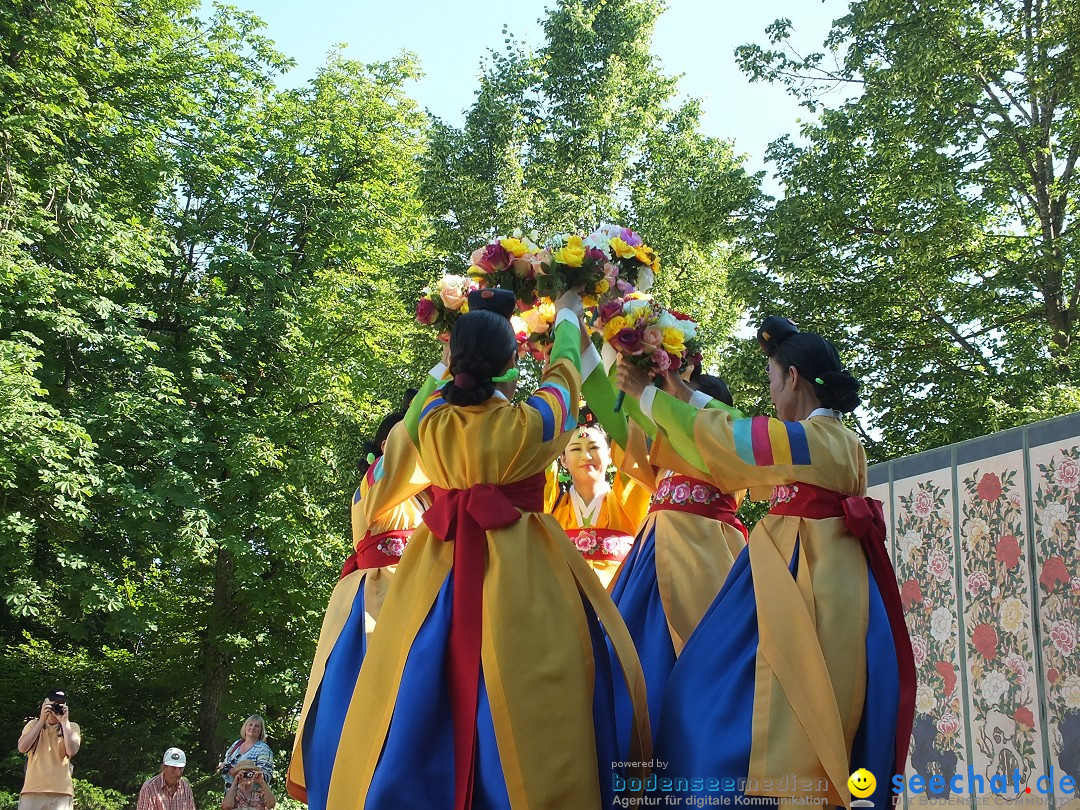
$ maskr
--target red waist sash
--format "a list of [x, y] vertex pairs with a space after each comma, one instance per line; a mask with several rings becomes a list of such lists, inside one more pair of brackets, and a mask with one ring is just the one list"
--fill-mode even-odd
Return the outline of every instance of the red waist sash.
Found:
[[398, 563], [402, 552], [412, 534], [412, 530], [396, 530], [367, 536], [361, 540], [353, 554], [345, 561], [340, 577], [342, 579], [353, 571], [367, 569], [384, 567]]
[[463, 490], [448, 490], [432, 486], [433, 503], [423, 516], [423, 520], [435, 536], [444, 541], [454, 543], [452, 613], [447, 659], [454, 735], [455, 810], [467, 810], [471, 806], [475, 770], [476, 722], [481, 654], [482, 590], [487, 532], [509, 526], [521, 519], [521, 512], [544, 512], [545, 474], [541, 472], [520, 481], [502, 485], [478, 484]]
[[881, 502], [873, 498], [842, 494], [802, 482], [783, 488], [784, 500], [774, 503], [769, 514], [796, 516], [812, 519], [842, 517], [848, 531], [860, 541], [884, 604], [892, 633], [899, 671], [900, 687], [900, 700], [895, 743], [895, 768], [903, 768], [906, 762], [914, 715], [916, 673], [910, 637], [905, 621], [895, 573], [885, 545], [887, 531]]
[[737, 505], [733, 497], [705, 481], [676, 473], [666, 478], [659, 484], [649, 511], [652, 513], [662, 511], [673, 511], [689, 513], [730, 524], [736, 528], [747, 538], [748, 531], [736, 514]]
[[586, 560], [616, 561], [620, 562], [625, 559], [634, 541], [633, 537], [620, 530], [590, 527], [586, 528], [566, 529], [565, 532]]

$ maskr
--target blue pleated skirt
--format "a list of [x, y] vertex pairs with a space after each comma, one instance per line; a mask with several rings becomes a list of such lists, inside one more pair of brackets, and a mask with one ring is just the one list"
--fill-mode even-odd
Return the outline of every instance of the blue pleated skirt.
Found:
[[[745, 779], [749, 771], [754, 708], [755, 669], [758, 639], [756, 603], [748, 547], [741, 552], [719, 594], [688, 641], [670, 673], [663, 696], [655, 752], [658, 777], [677, 780], [671, 795], [685, 797], [734, 796], [744, 793], [737, 780]], [[899, 675], [891, 631], [878, 586], [869, 571], [869, 619], [866, 639], [867, 669], [867, 694], [851, 757], [851, 771], [865, 767], [877, 776], [878, 790], [870, 798], [878, 809], [891, 807], [890, 779], [894, 771], [896, 725], [899, 701]], [[797, 543], [789, 567], [793, 577], [798, 575], [799, 547]], [[758, 797], [754, 806], [770, 806]]]
[[[431, 610], [417, 634], [406, 661], [390, 726], [364, 805], [365, 810], [397, 810], [401, 808], [423, 808], [427, 810], [452, 810], [454, 797], [454, 763], [452, 718], [445, 664], [452, 612], [453, 573], [449, 574]], [[617, 742], [614, 676], [604, 633], [594, 613], [583, 599], [591, 635], [595, 667], [592, 721], [596, 738], [598, 778], [604, 807], [611, 807], [614, 798], [611, 763], [625, 759]], [[510, 810], [509, 801], [482, 672], [477, 717], [477, 745], [472, 809], [477, 810]]]

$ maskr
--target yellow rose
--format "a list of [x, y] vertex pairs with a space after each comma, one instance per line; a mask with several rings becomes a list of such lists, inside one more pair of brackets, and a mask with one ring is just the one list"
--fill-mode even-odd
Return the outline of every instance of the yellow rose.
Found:
[[585, 255], [585, 249], [581, 237], [577, 235], [569, 236], [567, 243], [553, 254], [554, 261], [571, 267], [578, 267], [582, 266]]
[[641, 245], [634, 248], [634, 256], [643, 264], [651, 267], [654, 271], [658, 269], [659, 265], [658, 257], [652, 249], [645, 245]]
[[684, 335], [681, 330], [674, 328], [668, 328], [663, 330], [663, 348], [670, 353], [675, 354], [680, 354], [685, 351]]
[[605, 279], [601, 279], [596, 285], [596, 290], [597, 294], [601, 295], [607, 292], [610, 288], [609, 282]]
[[587, 308], [590, 307], [595, 307], [597, 304], [597, 297], [590, 295], [583, 295], [582, 300], [583, 306]]
[[610, 241], [611, 247], [617, 256], [625, 259], [634, 257], [636, 254], [635, 248], [630, 246], [619, 237], [613, 237]]
[[501, 239], [500, 242], [501, 246], [515, 257], [520, 257], [526, 254], [528, 250], [524, 242], [519, 239], [513, 237]]
[[623, 329], [629, 326], [627, 319], [621, 316], [616, 316], [609, 321], [604, 327], [604, 336], [605, 340], [610, 340]]
[[469, 312], [469, 308], [468, 299], [466, 298], [462, 303], [459, 310], [460, 314], [465, 314]]
[[553, 302], [549, 299], [545, 299], [537, 307], [541, 317], [549, 324], [554, 322], [555, 316], [555, 307]]

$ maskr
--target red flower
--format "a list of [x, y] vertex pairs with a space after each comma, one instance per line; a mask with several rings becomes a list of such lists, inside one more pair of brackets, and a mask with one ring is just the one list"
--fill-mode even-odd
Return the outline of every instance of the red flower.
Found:
[[1020, 707], [1015, 712], [1013, 718], [1016, 722], [1029, 728], [1034, 728], [1034, 720], [1033, 715], [1030, 709], [1026, 707]]
[[1018, 564], [1020, 553], [1019, 544], [1017, 538], [1013, 535], [1009, 534], [1002, 537], [996, 545], [996, 560], [1005, 564], [1010, 568], [1015, 568]]
[[498, 242], [494, 242], [474, 251], [470, 258], [473, 264], [488, 273], [502, 271], [509, 266], [513, 258], [511, 254]]
[[598, 313], [598, 321], [605, 323], [622, 313], [622, 300], [611, 300], [600, 305]]
[[1047, 669], [1047, 678], [1050, 684], [1055, 684], [1058, 680], [1060, 676], [1058, 670], [1054, 668]]
[[944, 661], [938, 661], [935, 665], [935, 669], [943, 678], [946, 697], [951, 696], [955, 688], [957, 677], [956, 672], [952, 664]]
[[1043, 566], [1042, 572], [1039, 579], [1041, 585], [1046, 588], [1048, 592], [1053, 590], [1059, 582], [1070, 583], [1070, 576], [1061, 557], [1055, 556], [1047, 559]]
[[921, 604], [923, 600], [923, 596], [918, 582], [914, 579], [909, 579], [903, 583], [900, 594], [904, 610], [906, 611], [916, 604]]
[[434, 302], [430, 298], [424, 297], [418, 300], [416, 311], [416, 318], [418, 322], [425, 325], [432, 325], [438, 316], [438, 311]]
[[616, 334], [614, 342], [617, 348], [628, 354], [641, 354], [643, 347], [643, 334], [641, 330], [628, 328], [623, 328]]
[[976, 626], [972, 635], [972, 642], [976, 649], [982, 656], [988, 660], [993, 660], [996, 656], [996, 649], [998, 638], [996, 630], [989, 624], [983, 623]]
[[1000, 479], [995, 473], [985, 473], [977, 486], [977, 494], [982, 500], [989, 501], [997, 500], [1002, 495], [1002, 487]]

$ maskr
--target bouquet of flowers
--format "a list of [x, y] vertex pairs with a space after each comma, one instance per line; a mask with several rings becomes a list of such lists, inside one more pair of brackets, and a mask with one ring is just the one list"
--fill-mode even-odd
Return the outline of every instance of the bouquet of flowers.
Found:
[[527, 353], [542, 364], [548, 358], [553, 340], [553, 326], [555, 318], [555, 310], [554, 303], [548, 299], [542, 299], [533, 307], [521, 312], [520, 319], [524, 327], [524, 346], [522, 351], [522, 332], [518, 331], [519, 347], [519, 354]]
[[536, 298], [537, 278], [543, 272], [543, 266], [551, 261], [549, 253], [539, 248], [530, 236], [523, 233], [521, 229], [516, 229], [510, 237], [499, 237], [474, 251], [470, 257], [469, 276], [481, 287], [498, 287], [514, 291], [522, 310], [532, 306]]
[[[681, 372], [693, 364], [701, 361], [697, 323], [684, 314], [664, 309], [648, 294], [634, 291], [623, 298], [605, 302], [599, 306], [594, 326], [615, 351], [654, 376], [660, 376], [672, 369]], [[620, 392], [615, 409], [620, 409], [623, 397]]]
[[660, 267], [659, 258], [654, 250], [643, 242], [642, 238], [631, 229], [611, 224], [603, 224], [584, 240], [586, 247], [599, 249], [607, 254], [609, 263], [613, 265], [618, 281], [612, 286], [618, 286], [621, 295], [633, 291], [648, 292]]
[[543, 266], [537, 285], [537, 294], [555, 299], [568, 289], [582, 286], [582, 297], [585, 306], [595, 306], [600, 297], [614, 289], [617, 279], [617, 268], [609, 259], [608, 252], [597, 247], [587, 245], [580, 235], [560, 234], [549, 241], [546, 249], [551, 259]]
[[460, 315], [468, 311], [467, 297], [469, 292], [478, 288], [478, 284], [467, 276], [447, 274], [432, 288], [426, 288], [418, 301], [416, 308], [416, 319], [420, 324], [437, 328], [439, 340], [447, 341], [453, 324]]

